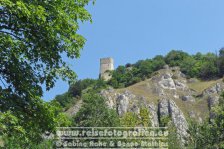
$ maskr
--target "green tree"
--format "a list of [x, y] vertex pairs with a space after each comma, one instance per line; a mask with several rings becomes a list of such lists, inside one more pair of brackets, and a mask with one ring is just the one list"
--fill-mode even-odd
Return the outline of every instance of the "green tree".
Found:
[[5, 147], [10, 148], [31, 148], [39, 144], [44, 141], [43, 140], [42, 135], [47, 131], [51, 133], [55, 133], [56, 129], [56, 127], [64, 126], [68, 126], [72, 125], [70, 120], [66, 115], [62, 113], [62, 110], [58, 103], [54, 101], [49, 103], [45, 103], [41, 99], [37, 100], [36, 100], [34, 105], [32, 106], [37, 106], [30, 113], [26, 115], [20, 111], [21, 115], [15, 115], [15, 111], [8, 111], [4, 113], [0, 113], [0, 136], [3, 136], [4, 140]]
[[219, 60], [218, 65], [219, 63], [219, 68], [220, 76], [223, 76], [224, 74], [224, 48], [221, 48], [219, 52]]
[[81, 97], [82, 93], [83, 90], [91, 86], [92, 85], [96, 84], [97, 81], [93, 79], [83, 79], [85, 80], [80, 80], [71, 85], [70, 86], [68, 91], [69, 93], [70, 94], [74, 97], [78, 96]]
[[118, 68], [114, 71], [112, 73], [112, 79], [107, 83], [115, 88], [121, 88], [127, 86], [128, 83], [130, 83], [130, 80], [132, 76], [131, 72], [127, 70], [128, 69], [124, 66], [118, 66]]
[[166, 63], [170, 65], [171, 66], [180, 66], [180, 65], [184, 59], [188, 57], [190, 55], [185, 52], [178, 50], [173, 50], [169, 52], [165, 57], [165, 59]]
[[182, 144], [181, 145], [181, 141], [178, 137], [177, 130], [173, 123], [174, 122], [169, 122], [168, 125], [167, 124], [169, 134], [168, 135], [168, 148], [173, 149], [179, 149], [184, 148]]
[[4, 88], [10, 89], [14, 93], [19, 95], [23, 94], [25, 95], [29, 94], [42, 95], [42, 90], [40, 84], [45, 83], [47, 90], [54, 86], [55, 81], [59, 76], [65, 79], [67, 78], [71, 80], [75, 78], [75, 73], [73, 72], [62, 58], [62, 53], [66, 54], [69, 58], [76, 58], [80, 56], [80, 50], [84, 47], [85, 39], [80, 35], [76, 33], [79, 28], [79, 21], [91, 21], [91, 16], [84, 7], [89, 3], [89, 0], [82, 0], [76, 1], [70, 0], [48, 1], [41, 1], [37, 0], [31, 1], [21, 0], [17, 1], [11, 0], [1, 0], [0, 6], [0, 48], [1, 52], [0, 59], [0, 66], [1, 70], [0, 73], [2, 84], [5, 84]]
[[223, 134], [224, 128], [224, 94], [222, 94], [222, 96], [220, 100], [218, 101], [220, 102], [218, 106], [214, 107], [212, 110], [215, 114], [215, 118], [210, 120], [210, 136], [212, 136], [211, 140], [212, 146], [220, 148], [224, 148], [224, 132]]
[[49, 106], [48, 103], [44, 103], [40, 98], [43, 94], [42, 85], [45, 85], [47, 90], [53, 87], [56, 80], [60, 77], [64, 80], [70, 83], [74, 81], [76, 75], [70, 68], [62, 58], [62, 55], [66, 55], [69, 58], [78, 58], [80, 55], [80, 51], [83, 47], [85, 43], [85, 38], [77, 33], [79, 26], [79, 22], [91, 21], [91, 16], [85, 8], [85, 7], [91, 0], [77, 0], [79, 1], [69, 0], [46, 1], [38, 0], [1, 0], [0, 3], [0, 82], [0, 111], [5, 112], [10, 111], [11, 114], [18, 119], [19, 126], [33, 133], [26, 133], [26, 137], [34, 142], [39, 143], [40, 139], [39, 135], [47, 130], [52, 129], [57, 125], [55, 115], [54, 106]]
[[141, 62], [139, 66], [139, 70], [141, 73], [141, 77], [147, 79], [145, 78], [149, 78], [151, 74], [152, 74], [154, 70], [153, 69], [153, 64], [151, 59], [147, 59], [147, 60]]
[[54, 100], [58, 102], [64, 109], [65, 110], [66, 110], [76, 103], [76, 101], [80, 100], [78, 98], [74, 97], [70, 94], [68, 93], [70, 92], [66, 92], [66, 93], [59, 95], [56, 96]]
[[223, 132], [224, 128], [224, 98], [223, 100], [224, 95], [224, 93], [220, 99], [220, 102], [218, 106], [212, 108], [212, 112], [214, 112], [215, 116], [214, 118], [206, 121], [202, 124], [199, 124], [195, 122], [191, 123], [193, 122], [190, 123], [189, 131], [190, 137], [189, 144], [194, 146], [193, 147], [193, 148], [198, 149], [205, 148], [203, 149], [224, 148], [224, 136]]
[[203, 79], [212, 79], [216, 77], [218, 77], [217, 59], [216, 55], [212, 53], [206, 53], [208, 54], [204, 55], [203, 59], [202, 63], [203, 62], [200, 68], [200, 70], [199, 77]]
[[119, 126], [119, 118], [115, 110], [109, 109], [107, 106], [105, 99], [97, 94], [93, 93], [94, 92], [90, 92], [83, 95], [83, 101], [84, 103], [82, 107], [79, 111], [74, 117], [74, 125], [84, 127], [112, 127]]
[[188, 56], [190, 57], [185, 58], [180, 65], [181, 70], [182, 72], [190, 77], [199, 77], [197, 76], [199, 72], [199, 71], [196, 67], [195, 69], [197, 61], [192, 57]]
[[153, 70], [156, 71], [163, 68], [165, 66], [163, 65], [167, 65], [166, 64], [164, 57], [160, 55], [158, 55], [152, 59], [152, 64], [153, 62], [152, 66], [153, 64]]

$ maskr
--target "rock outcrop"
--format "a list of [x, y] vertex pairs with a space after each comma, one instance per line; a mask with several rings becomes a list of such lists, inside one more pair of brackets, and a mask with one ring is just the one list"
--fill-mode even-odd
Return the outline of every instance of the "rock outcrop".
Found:
[[184, 101], [188, 101], [193, 102], [196, 100], [192, 97], [194, 96], [188, 95], [184, 96], [182, 96], [182, 100]]
[[158, 110], [160, 117], [167, 116], [171, 115], [170, 114], [169, 109], [170, 111], [169, 106], [169, 101], [166, 99], [161, 99], [159, 102], [159, 112]]
[[124, 94], [122, 94], [118, 96], [116, 100], [117, 102], [117, 111], [120, 116], [121, 116], [127, 112], [128, 112], [129, 103], [131, 99], [127, 96]]
[[170, 89], [173, 90], [171, 89], [175, 90], [176, 88], [174, 81], [172, 78], [172, 75], [174, 74], [170, 73], [166, 73], [162, 75], [159, 82], [158, 81], [159, 86], [160, 86], [164, 89]]
[[185, 118], [183, 113], [178, 107], [173, 100], [169, 100], [169, 105], [170, 113], [172, 121], [174, 124], [177, 130], [178, 137], [182, 140], [183, 143], [185, 143], [187, 138], [189, 135], [187, 132], [188, 128], [188, 124]]
[[223, 82], [219, 82], [214, 85], [208, 88], [203, 91], [202, 96], [203, 97], [206, 99], [207, 99], [208, 105], [210, 112], [209, 118], [212, 119], [213, 119], [215, 115], [213, 111], [212, 112], [212, 107], [216, 106], [217, 104], [218, 106], [220, 95], [224, 90], [224, 84]]
[[185, 143], [186, 138], [188, 135], [187, 131], [188, 129], [188, 124], [185, 118], [183, 113], [178, 107], [173, 100], [171, 100], [163, 99], [159, 101], [159, 117], [161, 118], [165, 116], [165, 117], [169, 116], [171, 119], [177, 130], [178, 137]]
[[142, 107], [145, 107], [146, 109], [146, 100], [145, 98], [141, 96], [137, 96], [133, 94], [129, 91], [127, 90], [123, 93], [116, 93], [116, 91], [115, 90], [111, 91], [103, 90], [100, 94], [104, 97], [105, 97], [108, 104], [108, 107], [113, 109], [116, 110], [119, 116], [123, 116], [126, 112], [133, 112], [137, 114], [141, 113], [140, 112], [140, 108]]
[[68, 109], [66, 113], [71, 116], [76, 114], [80, 109], [82, 105], [83, 101], [82, 103], [82, 100], [78, 100], [80, 101], [77, 101], [75, 105]]
[[[224, 91], [224, 83], [218, 79], [212, 86], [209, 82], [209, 86], [202, 90], [197, 88], [191, 86], [198, 86], [199, 80], [195, 79], [187, 79], [185, 75], [182, 73], [178, 67], [174, 67], [164, 66], [165, 68], [155, 73], [155, 75], [151, 78], [127, 88], [118, 90], [111, 88], [101, 91], [100, 94], [101, 96], [105, 97], [108, 107], [117, 111], [118, 115], [121, 117], [128, 112], [132, 112], [138, 115], [140, 114], [140, 108], [147, 108], [149, 111], [152, 127], [156, 127], [160, 126], [161, 117], [166, 116], [170, 118], [176, 128], [179, 137], [182, 143], [186, 143], [186, 138], [189, 136], [187, 132], [188, 128], [187, 117], [193, 118], [197, 120], [202, 124], [203, 118], [208, 117], [209, 111], [213, 107], [219, 103], [219, 98], [220, 94]], [[69, 113], [74, 114], [78, 111], [73, 109], [79, 109], [82, 103], [79, 103], [76, 107], [74, 106]], [[214, 113], [210, 112], [210, 118], [214, 118]]]
[[203, 91], [203, 96], [215, 94], [220, 94], [224, 89], [224, 83], [222, 82], [218, 83], [217, 82], [214, 86], [210, 87], [207, 89]]
[[151, 119], [152, 127], [159, 127], [158, 115], [158, 111], [156, 106], [153, 104], [149, 104], [149, 111], [151, 115]]

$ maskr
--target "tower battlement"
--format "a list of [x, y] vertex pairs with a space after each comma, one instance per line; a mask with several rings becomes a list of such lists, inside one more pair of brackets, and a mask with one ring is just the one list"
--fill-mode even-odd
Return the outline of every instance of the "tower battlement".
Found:
[[110, 58], [101, 58], [100, 61], [101, 64], [108, 64], [113, 63], [113, 59], [109, 57]]
[[100, 61], [100, 78], [107, 81], [107, 79], [108, 81], [111, 77], [108, 71], [110, 71], [114, 70], [114, 61], [113, 59], [109, 57], [110, 58], [101, 58]]

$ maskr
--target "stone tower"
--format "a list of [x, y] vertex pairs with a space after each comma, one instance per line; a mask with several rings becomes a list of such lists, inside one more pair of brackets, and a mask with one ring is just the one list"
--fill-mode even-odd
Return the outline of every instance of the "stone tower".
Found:
[[110, 71], [114, 70], [114, 60], [111, 58], [101, 58], [100, 61], [100, 78], [106, 81], [107, 81], [112, 77], [110, 76], [108, 71]]

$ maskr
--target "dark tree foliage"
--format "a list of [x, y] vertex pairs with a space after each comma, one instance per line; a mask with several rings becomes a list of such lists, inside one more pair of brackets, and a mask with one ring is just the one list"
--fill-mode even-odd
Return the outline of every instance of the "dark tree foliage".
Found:
[[124, 66], [127, 68], [132, 66], [132, 64], [128, 63]]
[[155, 72], [163, 68], [166, 64], [172, 67], [173, 66], [179, 66], [182, 72], [188, 76], [189, 78], [193, 77], [198, 78], [204, 80], [215, 79], [224, 75], [224, 51], [222, 48], [218, 57], [215, 54], [211, 53], [204, 54], [200, 53], [196, 53], [195, 55], [189, 55], [188, 53], [181, 51], [177, 50], [173, 50], [166, 55], [165, 57], [160, 55], [156, 56], [152, 59], [140, 60], [134, 64], [132, 64], [128, 63], [125, 68], [125, 66], [119, 66], [116, 70], [112, 72], [112, 79], [107, 83], [115, 88], [121, 88], [126, 87], [151, 77]]
[[82, 91], [86, 89], [87, 87], [92, 85], [94, 86], [96, 82], [105, 84], [102, 86], [106, 87], [108, 84], [115, 88], [122, 88], [127, 87], [134, 84], [151, 77], [157, 70], [163, 69], [164, 65], [175, 66], [179, 66], [182, 72], [190, 78], [194, 78], [192, 77], [198, 78], [204, 80], [215, 79], [223, 75], [221, 70], [223, 70], [224, 60], [224, 53], [221, 48], [219, 57], [212, 53], [203, 54], [201, 53], [197, 53], [194, 55], [190, 55], [182, 51], [177, 51], [173, 50], [165, 56], [160, 55], [156, 56], [152, 59], [140, 60], [133, 64], [128, 63], [124, 66], [120, 66], [115, 70], [111, 72], [112, 78], [107, 82], [100, 80], [95, 81], [90, 79], [81, 80], [74, 84], [70, 86], [69, 92], [73, 97], [77, 96], [81, 96]]
[[219, 71], [221, 78], [224, 74], [224, 48], [221, 48], [219, 52], [219, 59], [218, 63], [219, 67]]
[[41, 84], [45, 83], [47, 89], [52, 88], [56, 79], [60, 76], [64, 79], [68, 78], [70, 80], [75, 78], [74, 72], [70, 70], [65, 61], [62, 59], [61, 54], [64, 53], [70, 58], [80, 57], [80, 50], [84, 47], [85, 39], [80, 35], [76, 33], [79, 27], [78, 21], [87, 21], [91, 20], [91, 16], [84, 7], [88, 4], [89, 0], [82, 0], [76, 1], [70, 0], [48, 1], [32, 0], [34, 1], [20, 0], [19, 1], [13, 0], [1, 0], [0, 3], [0, 54], [0, 78], [2, 82], [1, 87], [8, 90], [12, 93], [19, 96], [28, 96], [31, 94], [42, 95], [42, 91]]
[[108, 108], [104, 98], [93, 92], [92, 92], [85, 94], [83, 97], [83, 101], [84, 103], [82, 107], [79, 112], [75, 115], [74, 120], [74, 125], [81, 127], [112, 127], [119, 126], [119, 118], [116, 112], [116, 111], [113, 110]]
[[1, 0], [0, 3], [0, 77], [0, 92], [1, 96], [0, 101], [0, 105], [1, 110], [8, 110], [9, 106], [13, 107], [19, 111], [19, 109], [26, 111], [23, 106], [28, 103], [36, 96], [42, 96], [42, 84], [46, 84], [46, 89], [48, 90], [54, 86], [54, 82], [60, 77], [64, 80], [74, 81], [76, 74], [73, 72], [62, 58], [62, 54], [66, 54], [70, 58], [76, 58], [80, 56], [80, 50], [84, 47], [85, 39], [80, 35], [76, 33], [79, 28], [79, 21], [91, 21], [91, 16], [84, 7], [89, 3], [89, 0], [82, 0], [76, 1], [70, 0], [48, 1], [32, 0], [34, 1], [20, 0]]
[[69, 93], [70, 94], [74, 97], [78, 96], [80, 97], [82, 93], [83, 90], [95, 84], [96, 84], [97, 81], [93, 79], [83, 79], [85, 80], [80, 80], [75, 83], [71, 85], [70, 86], [68, 91]]
[[171, 66], [180, 66], [183, 60], [187, 58], [188, 56], [189, 58], [189, 54], [185, 52], [176, 50], [173, 50], [167, 54], [165, 58], [166, 63]]
[[63, 94], [59, 95], [56, 96], [54, 100], [58, 102], [64, 109], [65, 110], [66, 110], [76, 103], [77, 101], [81, 99], [82, 95], [90, 90], [90, 91], [94, 90], [96, 92], [100, 91], [102, 89], [106, 88], [108, 86], [105, 81], [98, 79], [97, 80], [91, 79], [82, 79], [84, 80], [79, 80], [75, 83], [71, 85], [70, 86], [67, 92]]
[[166, 63], [164, 57], [160, 55], [156, 56], [152, 59], [153, 66], [153, 70], [155, 71], [163, 68]]
[[[60, 121], [55, 122], [57, 114], [56, 115], [57, 106], [46, 103], [40, 98], [43, 94], [42, 86], [45, 85], [47, 90], [53, 87], [55, 82], [59, 77], [71, 83], [75, 80], [76, 74], [70, 68], [62, 58], [62, 55], [66, 55], [69, 58], [78, 58], [80, 55], [80, 51], [83, 47], [85, 43], [85, 38], [77, 33], [79, 26], [79, 22], [91, 21], [91, 16], [88, 12], [85, 7], [91, 0], [6, 0], [0, 0], [0, 118], [4, 117], [7, 112], [6, 118], [0, 121], [0, 133], [2, 133], [2, 127], [9, 127], [5, 120], [9, 117], [13, 118], [12, 120], [13, 128], [22, 130], [25, 135], [17, 140], [17, 144], [23, 141], [25, 142], [21, 148], [33, 148], [27, 145], [32, 142], [36, 144], [40, 143], [41, 136], [45, 131], [55, 129]], [[4, 134], [9, 140], [11, 137], [18, 136], [12, 131], [8, 131], [7, 128]]]
[[224, 94], [223, 94], [220, 99], [220, 100], [219, 104], [211, 109], [215, 116], [213, 119], [206, 119], [204, 123], [198, 124], [197, 122], [193, 121], [190, 122], [189, 133], [190, 134], [189, 145], [193, 147], [191, 148], [199, 149], [203, 148], [204, 149], [211, 149], [215, 148], [222, 149], [224, 148], [224, 132], [223, 134], [224, 128]]
[[74, 97], [70, 94], [68, 93], [70, 92], [67, 92], [61, 95], [57, 95], [55, 98], [55, 102], [56, 100], [60, 105], [60, 106], [64, 107], [64, 110], [66, 110], [76, 103], [76, 101], [80, 100], [79, 99], [75, 97]]

